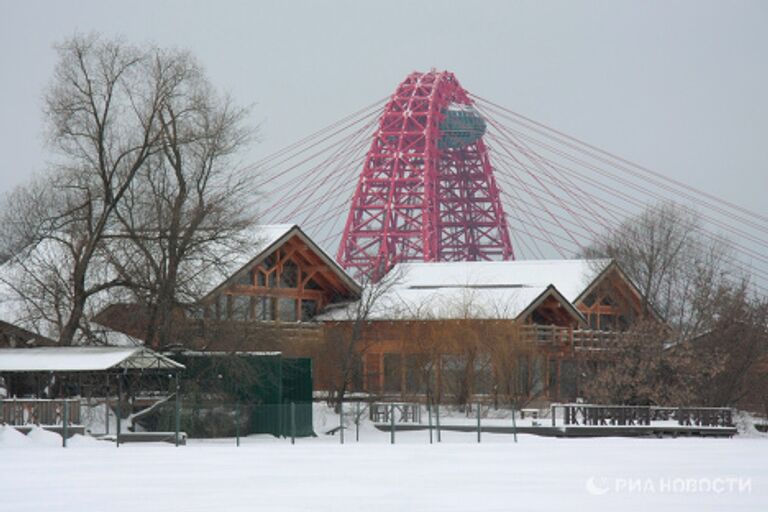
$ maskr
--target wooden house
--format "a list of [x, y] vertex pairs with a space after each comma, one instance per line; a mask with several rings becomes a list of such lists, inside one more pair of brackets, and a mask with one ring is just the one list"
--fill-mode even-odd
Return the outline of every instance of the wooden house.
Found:
[[642, 295], [616, 264], [610, 260], [524, 260], [503, 262], [401, 263], [390, 272], [390, 282], [374, 286], [366, 293], [377, 293], [379, 297], [362, 320], [354, 305], [327, 310], [320, 318], [326, 325], [327, 336], [335, 330], [339, 339], [350, 338], [356, 326], [359, 332], [356, 342], [361, 354], [359, 378], [356, 386], [370, 393], [404, 399], [427, 395], [439, 400], [450, 399], [465, 401], [474, 396], [500, 396], [548, 400], [572, 400], [578, 395], [580, 359], [599, 363], [610, 352], [609, 347], [647, 311]]

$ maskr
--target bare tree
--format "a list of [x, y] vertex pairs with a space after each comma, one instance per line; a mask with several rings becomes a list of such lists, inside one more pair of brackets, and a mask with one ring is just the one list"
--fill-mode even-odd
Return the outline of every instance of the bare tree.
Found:
[[329, 386], [328, 403], [338, 410], [352, 386], [362, 378], [363, 357], [376, 342], [376, 338], [368, 327], [368, 322], [377, 308], [388, 308], [392, 306], [386, 296], [402, 279], [402, 274], [395, 268], [376, 282], [365, 285], [361, 299], [345, 306], [336, 312], [331, 312], [335, 322], [328, 326], [323, 354], [323, 364], [330, 381]]
[[581, 370], [586, 374], [581, 390], [584, 397], [593, 403], [644, 405], [689, 405], [697, 403], [699, 394], [722, 370], [722, 362], [712, 353], [697, 353], [691, 341], [670, 342], [668, 329], [656, 322], [646, 321], [637, 324], [623, 335], [622, 340], [599, 360], [587, 360]]
[[245, 205], [252, 204], [253, 180], [232, 171], [232, 158], [250, 139], [251, 131], [243, 126], [249, 110], [235, 106], [230, 98], [219, 96], [213, 89], [197, 63], [189, 54], [154, 49], [152, 70], [159, 81], [168, 66], [172, 66], [179, 81], [174, 93], [161, 103], [157, 113], [159, 151], [151, 156], [132, 181], [116, 211], [119, 226], [110, 247], [110, 260], [123, 280], [129, 283], [139, 303], [147, 308], [147, 331], [145, 339], [163, 347], [169, 345], [174, 313], [198, 300], [198, 280], [207, 266], [221, 264], [223, 260], [244, 248], [239, 235], [254, 224], [255, 216]]
[[179, 289], [186, 285], [179, 277], [179, 269], [187, 263], [190, 275], [201, 272], [192, 260], [208, 261], [202, 248], [215, 242], [224, 247], [232, 243], [233, 234], [250, 222], [238, 201], [246, 190], [244, 180], [226, 171], [231, 157], [247, 140], [249, 132], [241, 127], [247, 111], [234, 106], [230, 100], [216, 95], [196, 62], [187, 52], [135, 46], [94, 36], [75, 36], [58, 47], [59, 61], [44, 100], [50, 142], [58, 155], [51, 172], [10, 196], [3, 213], [7, 255], [27, 249], [17, 260], [8, 288], [50, 322], [62, 344], [72, 344], [78, 332], [88, 333], [88, 316], [98, 310], [99, 296], [129, 289], [151, 306], [151, 332], [166, 332]]
[[712, 313], [711, 309], [719, 288], [740, 277], [732, 274], [729, 264], [732, 256], [725, 240], [713, 240], [702, 235], [700, 217], [690, 209], [671, 203], [663, 203], [650, 208], [636, 217], [628, 219], [586, 251], [588, 257], [610, 257], [617, 261], [621, 267], [638, 287], [643, 297], [646, 313], [652, 308], [662, 316], [669, 326], [685, 338], [707, 329]]
[[698, 389], [698, 399], [703, 405], [720, 406], [738, 406], [752, 411], [768, 413], [768, 373], [765, 368], [768, 364], [768, 302], [765, 298], [749, 297], [747, 282], [721, 291], [718, 296], [716, 311], [713, 317], [713, 325], [708, 331], [693, 339], [691, 344], [695, 355], [699, 358], [711, 358], [717, 361], [721, 370]]
[[58, 47], [59, 61], [45, 99], [50, 141], [60, 155], [52, 179], [58, 191], [56, 208], [50, 213], [48, 238], [55, 241], [69, 257], [71, 300], [66, 308], [59, 338], [62, 344], [71, 344], [81, 323], [88, 299], [102, 291], [123, 284], [119, 279], [91, 279], [94, 264], [117, 207], [140, 169], [157, 149], [161, 133], [157, 123], [160, 106], [173, 93], [179, 78], [174, 68], [168, 67], [158, 74], [147, 74], [154, 64], [144, 51], [121, 42], [100, 40], [97, 36], [83, 37], [77, 36]]

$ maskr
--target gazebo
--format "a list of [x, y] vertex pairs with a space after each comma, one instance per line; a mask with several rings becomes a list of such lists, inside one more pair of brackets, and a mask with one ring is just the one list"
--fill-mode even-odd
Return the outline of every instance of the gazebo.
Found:
[[[179, 374], [185, 367], [176, 361], [142, 346], [123, 347], [105, 346], [57, 346], [47, 347], [0, 349], [0, 376], [4, 377], [8, 398], [0, 400], [0, 422], [22, 428], [32, 425], [39, 425], [62, 433], [64, 447], [71, 425], [80, 423], [80, 400], [66, 397], [55, 399], [40, 399], [40, 378], [45, 377], [50, 384], [51, 377], [76, 378], [78, 392], [83, 376], [89, 376], [93, 379], [100, 375], [104, 375], [107, 391], [105, 395], [107, 412], [111, 382], [117, 382], [117, 431], [116, 442], [119, 447], [121, 436], [120, 404], [123, 398], [123, 379], [130, 374], [142, 375], [147, 372], [168, 372], [175, 381], [175, 444], [179, 445], [180, 417]], [[15, 398], [19, 390], [31, 381], [36, 382], [35, 398]]]

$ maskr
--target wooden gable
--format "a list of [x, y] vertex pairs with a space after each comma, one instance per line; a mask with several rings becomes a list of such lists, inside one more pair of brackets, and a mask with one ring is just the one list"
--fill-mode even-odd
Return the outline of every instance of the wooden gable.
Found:
[[566, 300], [554, 286], [549, 286], [528, 308], [520, 314], [517, 320], [521, 321], [526, 324], [550, 325], [564, 327], [578, 327], [584, 324], [584, 319], [576, 308]]
[[[602, 271], [590, 285], [577, 299], [574, 304], [584, 316], [590, 328], [595, 330], [622, 331], [628, 329], [638, 319], [644, 316], [643, 298], [639, 291], [615, 262]], [[651, 315], [659, 319], [653, 310]]]
[[337, 267], [335, 263], [296, 228], [273, 246], [269, 248], [229, 279], [212, 294], [202, 301], [205, 307], [205, 317], [210, 318], [244, 320], [293, 322], [309, 320], [330, 303], [357, 299], [360, 295], [359, 286]]

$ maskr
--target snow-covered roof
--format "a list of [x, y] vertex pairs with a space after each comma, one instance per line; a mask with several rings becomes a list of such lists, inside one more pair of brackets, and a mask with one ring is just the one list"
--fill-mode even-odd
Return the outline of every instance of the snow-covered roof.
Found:
[[501, 289], [544, 288], [553, 284], [568, 301], [574, 302], [589, 286], [600, 273], [611, 263], [611, 259], [561, 259], [554, 260], [481, 261], [469, 262], [404, 263], [394, 267], [393, 273], [401, 272], [405, 277], [402, 282], [410, 288], [428, 289], [445, 288]]
[[[554, 288], [564, 299], [572, 304], [588, 289], [598, 275], [604, 271], [612, 261], [605, 259], [594, 260], [576, 259], [572, 260], [533, 260], [478, 262], [403, 263], [395, 266], [384, 280], [391, 279], [390, 284], [371, 286], [366, 293], [381, 293], [372, 307], [367, 319], [376, 320], [403, 319], [502, 318], [515, 319], [550, 288]], [[352, 317], [356, 309], [354, 304], [343, 308], [330, 309], [317, 318], [321, 320], [346, 320]], [[376, 286], [385, 287], [375, 291]]]
[[100, 345], [112, 347], [139, 347], [144, 345], [143, 341], [135, 337], [119, 331], [112, 329], [97, 322], [92, 322], [89, 334], [90, 342], [96, 345]]
[[103, 371], [111, 369], [183, 369], [184, 366], [164, 356], [144, 347], [100, 347], [68, 346], [66, 347], [46, 347], [11, 349], [0, 349], [0, 372], [64, 371]]

